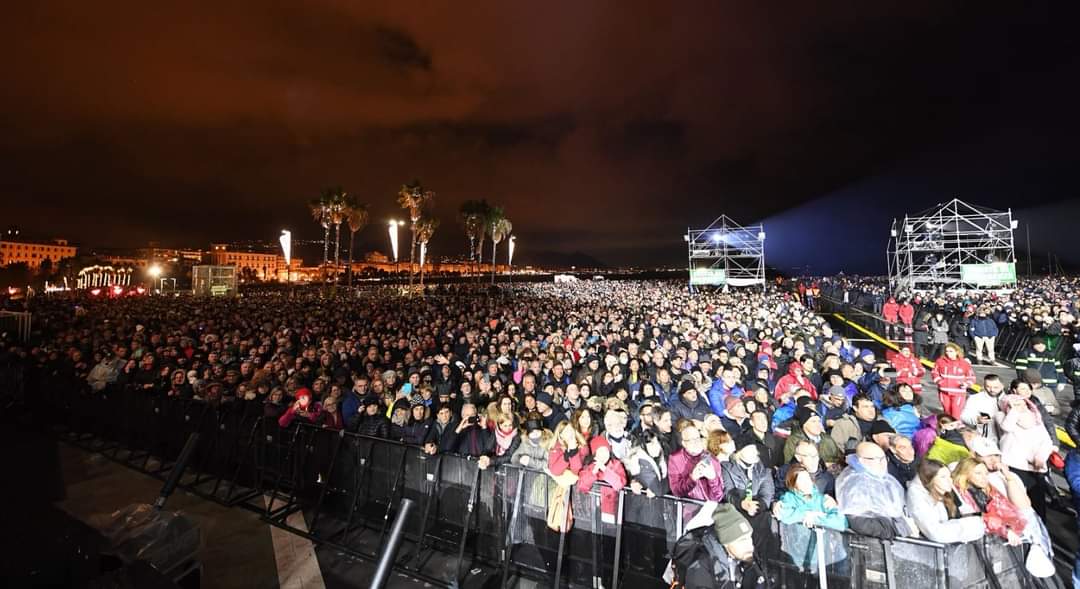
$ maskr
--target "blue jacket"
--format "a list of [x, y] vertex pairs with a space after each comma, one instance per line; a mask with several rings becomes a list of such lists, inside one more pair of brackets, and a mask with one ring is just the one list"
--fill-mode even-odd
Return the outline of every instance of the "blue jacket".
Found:
[[729, 390], [725, 390], [722, 379], [717, 379], [712, 384], [708, 393], [708, 401], [712, 412], [719, 416], [723, 416], [725, 408], [725, 402], [727, 397], [733, 394], [740, 397], [744, 394], [743, 389], [737, 384]]
[[359, 412], [362, 406], [362, 398], [354, 391], [351, 390], [345, 393], [341, 403], [340, 409], [346, 429], [352, 431], [356, 421], [360, 416]]
[[820, 512], [824, 514], [817, 519], [817, 526], [825, 529], [825, 557], [827, 565], [841, 562], [846, 559], [842, 536], [828, 531], [842, 532], [847, 529], [846, 517], [835, 508], [826, 508], [824, 504], [825, 496], [815, 487], [812, 495], [808, 497], [791, 491], [786, 492], [780, 499], [781, 506], [778, 517], [780, 524], [783, 550], [801, 570], [813, 572], [817, 569], [816, 545], [817, 539], [815, 532], [803, 524], [804, 516], [810, 512]]
[[1064, 472], [1072, 494], [1074, 503], [1078, 513], [1080, 513], [1080, 452], [1073, 450], [1068, 453]]
[[916, 431], [920, 428], [920, 419], [916, 413], [914, 407], [908, 403], [900, 407], [890, 407], [885, 409], [882, 413], [883, 418], [890, 424], [897, 433], [911, 439]]
[[991, 317], [980, 317], [976, 316], [969, 322], [969, 335], [972, 337], [996, 337], [999, 332], [997, 324]]

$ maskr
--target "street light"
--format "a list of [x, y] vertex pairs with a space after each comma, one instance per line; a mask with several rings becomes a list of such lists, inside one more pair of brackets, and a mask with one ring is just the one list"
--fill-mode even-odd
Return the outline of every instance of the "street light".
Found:
[[512, 262], [515, 250], [516, 242], [516, 236], [510, 236], [508, 240], [508, 259], [509, 281], [512, 285]]
[[151, 278], [150, 285], [152, 287], [158, 282], [158, 278], [162, 275], [162, 270], [161, 266], [156, 263], [149, 265], [147, 272]]
[[398, 231], [398, 227], [405, 225], [404, 220], [389, 220], [388, 229], [391, 242], [395, 274], [398, 269], [397, 267], [399, 252]]

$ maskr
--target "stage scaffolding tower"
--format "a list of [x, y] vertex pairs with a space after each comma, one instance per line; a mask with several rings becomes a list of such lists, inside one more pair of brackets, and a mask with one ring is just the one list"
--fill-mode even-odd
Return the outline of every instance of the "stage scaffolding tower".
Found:
[[1015, 258], [1013, 231], [1017, 226], [1010, 209], [1004, 212], [968, 204], [956, 198], [949, 202], [893, 221], [886, 255], [889, 271], [890, 286], [894, 294], [939, 290], [1010, 289], [1016, 285]]
[[688, 247], [688, 265], [691, 293], [698, 286], [744, 286], [759, 285], [765, 287], [765, 269], [764, 254], [765, 232], [762, 225], [741, 226], [723, 214], [704, 229], [689, 229], [684, 237]]

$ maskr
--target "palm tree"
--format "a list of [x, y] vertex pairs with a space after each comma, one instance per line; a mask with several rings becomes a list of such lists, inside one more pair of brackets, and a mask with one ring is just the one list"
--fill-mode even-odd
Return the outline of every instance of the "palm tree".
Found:
[[[440, 222], [438, 219], [426, 213], [417, 223], [416, 236], [417, 241], [421, 244], [422, 251], [426, 251], [427, 245], [431, 239]], [[420, 267], [420, 277], [419, 284], [423, 288], [424, 280], [424, 264], [422, 259]], [[423, 256], [426, 258], [430, 256]]]
[[463, 203], [459, 211], [459, 221], [463, 226], [467, 237], [469, 241], [469, 256], [470, 262], [476, 262], [477, 245], [478, 241], [482, 239], [485, 232], [485, 225], [484, 220], [485, 210], [489, 205], [484, 201], [470, 200]]
[[329, 213], [330, 207], [329, 201], [326, 197], [327, 193], [325, 192], [318, 197], [309, 202], [309, 206], [313, 219], [324, 228], [324, 250], [323, 267], [327, 264], [329, 256], [328, 252], [330, 232], [330, 217]]
[[494, 229], [499, 220], [505, 216], [502, 208], [498, 206], [490, 205], [485, 202], [485, 206], [482, 211], [482, 216], [484, 224], [484, 232], [481, 236], [478, 246], [478, 250], [480, 261], [480, 267], [478, 267], [478, 272], [482, 270], [483, 245], [486, 238], [493, 235]]
[[423, 213], [431, 203], [435, 195], [433, 191], [426, 190], [417, 179], [410, 184], [403, 185], [399, 191], [397, 201], [402, 208], [408, 210], [411, 224], [410, 263], [409, 283], [411, 287], [413, 277], [412, 269], [415, 258], [415, 252], [417, 241], [417, 224]]
[[336, 275], [340, 267], [340, 230], [341, 224], [347, 220], [347, 208], [348, 194], [339, 186], [327, 190], [325, 195], [328, 205], [329, 222], [335, 226], [335, 253], [334, 258]]
[[349, 287], [351, 287], [353, 273], [352, 269], [353, 265], [354, 241], [356, 233], [364, 228], [369, 220], [369, 208], [367, 204], [357, 202], [355, 197], [349, 196], [346, 201], [346, 220], [350, 231], [348, 273]]
[[492, 264], [492, 285], [495, 281], [497, 244], [509, 236], [513, 228], [511, 221], [503, 216], [501, 216], [493, 223], [491, 235], [493, 243]]

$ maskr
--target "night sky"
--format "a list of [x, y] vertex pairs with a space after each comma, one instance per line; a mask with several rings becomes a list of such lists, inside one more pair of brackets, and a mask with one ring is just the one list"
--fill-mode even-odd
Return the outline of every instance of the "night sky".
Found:
[[678, 264], [686, 258], [681, 233], [721, 215], [766, 224], [769, 263], [783, 269], [809, 265], [814, 272], [857, 271], [882, 273], [890, 218], [954, 198], [1012, 210], [1031, 227], [1032, 248], [1043, 257], [1051, 249], [1066, 263], [1080, 263], [1075, 227], [1080, 218], [1077, 139], [1080, 135], [1080, 59], [1074, 13], [1027, 3], [1021, 13], [983, 2], [818, 3], [452, 2], [267, 2], [216, 3], [96, 2], [24, 2], [7, 6], [0, 26], [5, 91], [0, 92], [0, 222], [18, 224], [29, 234], [66, 237], [86, 246], [207, 245], [211, 240], [272, 239], [285, 227], [304, 240], [322, 237], [305, 205], [322, 187], [340, 184], [373, 206], [373, 224], [358, 237], [364, 248], [388, 249], [383, 220], [402, 215], [393, 201], [399, 185], [416, 177], [437, 192], [437, 213], [444, 219], [431, 248], [434, 256], [462, 253], [466, 242], [455, 216], [461, 201], [477, 197], [503, 204], [515, 226], [521, 262], [550, 260], [546, 252], [582, 253], [608, 264]]

